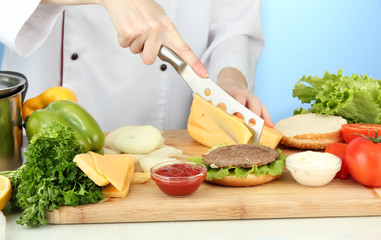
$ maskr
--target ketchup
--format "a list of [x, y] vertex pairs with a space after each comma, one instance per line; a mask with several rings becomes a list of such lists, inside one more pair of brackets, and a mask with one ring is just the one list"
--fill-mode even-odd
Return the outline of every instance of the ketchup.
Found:
[[169, 164], [167, 163], [157, 167], [158, 168], [153, 167], [151, 171], [151, 177], [156, 183], [159, 188], [165, 193], [172, 196], [186, 196], [191, 194], [198, 189], [200, 185], [204, 180], [206, 176], [206, 169], [203, 165], [189, 162], [189, 163], [177, 163]]

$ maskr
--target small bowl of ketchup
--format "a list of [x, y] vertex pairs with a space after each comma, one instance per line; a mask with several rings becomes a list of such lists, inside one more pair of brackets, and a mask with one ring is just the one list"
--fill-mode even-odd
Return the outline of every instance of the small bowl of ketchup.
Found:
[[203, 164], [192, 162], [170, 161], [166, 161], [158, 164], [152, 167], [150, 171], [152, 180], [154, 181], [161, 191], [170, 196], [178, 197], [182, 197], [187, 196], [191, 194], [197, 190], [206, 177], [207, 168]]

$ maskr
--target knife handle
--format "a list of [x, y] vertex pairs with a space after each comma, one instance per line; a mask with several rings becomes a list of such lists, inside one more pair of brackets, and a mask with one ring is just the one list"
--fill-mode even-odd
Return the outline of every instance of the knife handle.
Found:
[[165, 46], [161, 46], [158, 56], [160, 59], [169, 63], [175, 68], [178, 73], [182, 72], [182, 69], [186, 67], [187, 64], [174, 52], [172, 50]]

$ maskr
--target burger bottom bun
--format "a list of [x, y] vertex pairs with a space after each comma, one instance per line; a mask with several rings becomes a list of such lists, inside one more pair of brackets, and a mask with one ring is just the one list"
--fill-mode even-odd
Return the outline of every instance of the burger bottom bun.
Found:
[[324, 133], [319, 133], [303, 134], [290, 137], [283, 136], [281, 140], [281, 143], [286, 146], [301, 149], [315, 149], [313, 150], [325, 149], [325, 148], [328, 144], [338, 142], [342, 142], [343, 140], [339, 130], [338, 132]]
[[250, 174], [245, 178], [233, 176], [226, 176], [221, 179], [217, 179], [207, 180], [206, 181], [211, 183], [220, 185], [236, 187], [241, 187], [254, 186], [266, 183], [276, 179], [280, 177], [280, 175], [272, 176], [274, 175], [267, 175], [257, 176], [253, 174]]

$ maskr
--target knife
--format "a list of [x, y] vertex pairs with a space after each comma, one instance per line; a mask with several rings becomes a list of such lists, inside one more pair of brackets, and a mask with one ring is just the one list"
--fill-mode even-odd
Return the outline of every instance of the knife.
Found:
[[158, 56], [161, 60], [165, 61], [171, 64], [179, 74], [186, 82], [194, 93], [197, 94], [205, 100], [211, 102], [215, 106], [220, 106], [223, 104], [226, 112], [231, 115], [235, 113], [239, 113], [243, 116], [243, 120], [246, 126], [254, 133], [253, 140], [252, 144], [258, 144], [264, 123], [264, 120], [257, 115], [253, 112], [241, 104], [227, 93], [211, 80], [206, 78], [202, 78], [197, 75], [190, 66], [186, 63], [174, 52], [170, 49], [164, 46], [161, 46]]

